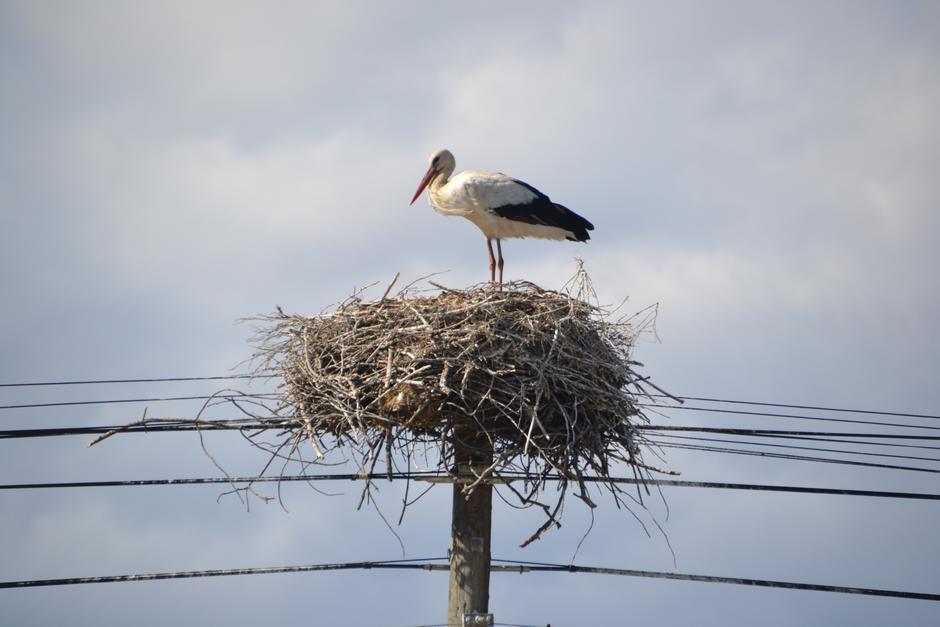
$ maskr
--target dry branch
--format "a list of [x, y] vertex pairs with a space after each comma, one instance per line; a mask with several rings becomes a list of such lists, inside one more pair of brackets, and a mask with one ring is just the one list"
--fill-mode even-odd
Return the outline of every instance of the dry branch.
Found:
[[[335, 454], [354, 460], [363, 472], [392, 471], [400, 465], [436, 468], [457, 474], [452, 462], [459, 448], [480, 459], [464, 489], [470, 491], [481, 482], [499, 480], [503, 473], [523, 473], [525, 480], [509, 487], [520, 505], [541, 507], [548, 519], [525, 543], [529, 543], [555, 525], [570, 482], [577, 488], [575, 495], [590, 507], [594, 507], [582, 477], [608, 475], [613, 464], [627, 463], [639, 479], [659, 470], [643, 462], [644, 438], [634, 426], [647, 420], [635, 401], [654, 385], [636, 373], [631, 351], [648, 316], [614, 320], [596, 304], [587, 275], [582, 271], [568, 284], [566, 293], [545, 290], [526, 282], [513, 282], [500, 291], [487, 284], [463, 290], [445, 289], [431, 296], [410, 285], [391, 298], [388, 289], [379, 301], [364, 300], [361, 292], [314, 318], [278, 312], [262, 318], [258, 345], [259, 373], [279, 375], [283, 380], [277, 417], [296, 426], [280, 431], [281, 442], [263, 447], [288, 462], [325, 463]], [[540, 502], [545, 477], [555, 472], [563, 477], [554, 505]], [[632, 496], [613, 483], [603, 484], [619, 506], [642, 502], [643, 490]]]
[[[488, 284], [457, 290], [434, 285], [435, 293], [419, 290], [413, 281], [391, 297], [391, 284], [379, 300], [365, 300], [361, 292], [313, 317], [288, 315], [280, 311], [261, 318], [255, 357], [258, 377], [277, 377], [282, 381], [276, 394], [251, 395], [226, 390], [209, 398], [194, 419], [144, 419], [125, 428], [188, 425], [201, 433], [214, 428], [237, 428], [248, 441], [269, 455], [261, 475], [296, 468], [304, 475], [311, 465], [335, 465], [354, 461], [363, 477], [423, 470], [447, 473], [468, 493], [484, 482], [501, 486], [503, 500], [517, 507], [538, 507], [547, 519], [522, 545], [527, 545], [559, 522], [569, 485], [574, 496], [592, 508], [596, 506], [587, 486], [598, 486], [639, 520], [631, 505], [644, 506], [645, 482], [653, 472], [677, 474], [646, 464], [643, 452], [656, 454], [636, 426], [648, 422], [637, 401], [651, 390], [663, 391], [635, 370], [641, 366], [631, 355], [637, 338], [654, 321], [655, 307], [618, 319], [599, 305], [587, 274], [581, 269], [562, 292], [545, 290], [529, 282], [512, 282], [500, 290]], [[618, 482], [604, 479], [620, 464], [628, 465], [637, 482], [635, 493], [625, 491]], [[203, 414], [220, 406], [235, 407], [240, 420], [208, 419]], [[373, 504], [374, 481], [366, 481], [360, 504]], [[558, 476], [554, 497], [544, 502], [549, 477]], [[251, 484], [233, 487], [232, 493], [259, 496]], [[123, 431], [124, 427], [101, 435], [92, 445]], [[469, 467], [456, 468], [457, 459], [471, 459]], [[402, 514], [411, 503], [406, 490]]]

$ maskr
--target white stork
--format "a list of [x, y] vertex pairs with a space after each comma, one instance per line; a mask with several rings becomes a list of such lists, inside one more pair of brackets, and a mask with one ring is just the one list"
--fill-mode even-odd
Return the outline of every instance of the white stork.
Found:
[[[502, 285], [504, 262], [501, 247], [501, 239], [531, 237], [582, 242], [590, 239], [589, 231], [595, 228], [589, 221], [565, 207], [550, 200], [547, 196], [528, 184], [497, 172], [474, 170], [465, 170], [452, 177], [456, 163], [453, 154], [445, 148], [433, 153], [429, 159], [429, 166], [410, 204], [414, 203], [426, 187], [432, 208], [443, 215], [462, 216], [474, 223], [484, 234], [488, 246], [491, 281], [496, 282], [495, 270], [499, 268], [499, 284]], [[497, 243], [498, 261], [494, 258], [492, 240]]]

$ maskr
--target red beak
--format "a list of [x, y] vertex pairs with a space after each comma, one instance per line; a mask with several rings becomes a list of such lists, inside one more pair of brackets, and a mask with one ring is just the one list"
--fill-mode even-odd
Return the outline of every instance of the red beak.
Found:
[[421, 181], [416, 192], [415, 193], [409, 204], [412, 205], [417, 199], [428, 185], [438, 173], [432, 166], [428, 170], [424, 177]]

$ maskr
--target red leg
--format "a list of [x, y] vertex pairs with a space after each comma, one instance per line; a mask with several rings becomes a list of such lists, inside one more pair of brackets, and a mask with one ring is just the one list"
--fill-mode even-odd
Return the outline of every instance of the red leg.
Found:
[[[489, 266], [491, 277], [491, 282], [495, 282], [495, 277], [496, 259], [495, 261], [492, 245], [492, 240], [489, 238], [486, 239], [489, 255]], [[497, 245], [499, 245], [499, 240], [497, 240]]]
[[501, 240], [497, 239], [496, 241], [498, 254], [499, 283], [501, 287], [503, 283], [503, 275], [504, 261], [501, 248]]

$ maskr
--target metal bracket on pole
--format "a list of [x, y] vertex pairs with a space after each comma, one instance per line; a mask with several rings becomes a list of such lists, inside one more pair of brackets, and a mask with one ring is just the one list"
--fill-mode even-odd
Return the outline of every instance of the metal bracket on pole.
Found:
[[462, 623], [463, 627], [492, 627], [494, 624], [494, 615], [486, 613], [464, 613]]

